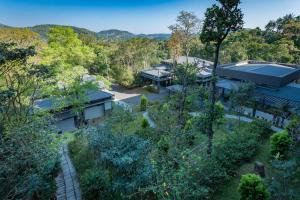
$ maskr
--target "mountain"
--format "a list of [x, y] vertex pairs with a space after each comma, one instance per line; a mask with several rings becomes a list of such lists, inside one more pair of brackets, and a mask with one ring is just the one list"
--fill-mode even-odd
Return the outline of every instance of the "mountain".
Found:
[[171, 36], [171, 34], [163, 33], [159, 33], [157, 34], [141, 34], [137, 35], [137, 37], [141, 37], [146, 38], [160, 40], [168, 40]]
[[80, 28], [72, 26], [52, 25], [54, 24], [45, 24], [41, 25], [37, 25], [32, 27], [25, 27], [35, 32], [39, 33], [42, 39], [46, 39], [47, 38], [47, 34], [50, 28], [52, 28], [58, 26], [65, 27], [69, 27], [73, 29], [77, 34], [86, 34], [92, 36], [96, 36], [98, 35], [94, 32], [84, 28]]
[[111, 30], [106, 30], [98, 32], [97, 35], [100, 37], [107, 39], [127, 39], [134, 38], [135, 36], [134, 34], [127, 31], [125, 31], [114, 29], [109, 29]]
[[0, 23], [0, 28], [11, 28], [11, 27]]
[[[30, 27], [23, 27], [29, 29], [40, 34], [41, 38], [45, 40], [47, 39], [47, 34], [50, 28], [57, 26], [65, 27], [69, 27], [73, 29], [77, 34], [83, 34], [111, 40], [124, 40], [134, 38], [146, 38], [160, 40], [165, 40], [169, 39], [171, 35], [169, 34], [136, 34], [138, 35], [126, 31], [114, 29], [106, 30], [98, 32], [91, 31], [87, 29], [73, 26], [69, 26], [50, 24], [40, 24], [42, 25], [38, 25]], [[0, 24], [0, 28], [15, 28], [2, 24]]]
[[106, 30], [98, 32], [97, 35], [100, 37], [107, 39], [122, 39], [139, 38], [146, 38], [160, 40], [166, 40], [170, 38], [171, 34], [160, 34], [162, 33], [154, 34], [136, 34], [138, 35], [128, 32], [129, 31], [125, 31], [114, 29], [109, 29], [111, 30]]

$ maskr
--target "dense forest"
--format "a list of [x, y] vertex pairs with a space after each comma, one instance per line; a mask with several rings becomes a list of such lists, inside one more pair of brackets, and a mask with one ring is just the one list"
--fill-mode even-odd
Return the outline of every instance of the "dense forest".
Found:
[[[34, 105], [36, 100], [46, 98], [66, 99], [74, 105], [74, 112], [81, 114], [83, 107], [84, 91], [96, 89], [96, 85], [91, 82], [83, 82], [83, 75], [88, 74], [93, 75], [105, 84], [106, 89], [110, 89], [112, 83], [130, 88], [141, 87], [140, 72], [166, 59], [182, 56], [192, 56], [214, 61], [214, 69], [220, 64], [249, 60], [268, 61], [272, 62], [300, 64], [300, 17], [289, 14], [266, 24], [265, 29], [243, 29], [243, 16], [237, 0], [234, 4], [219, 0], [217, 4], [207, 9], [203, 23], [192, 13], [181, 11], [175, 24], [170, 26], [171, 35], [135, 35], [114, 30], [96, 33], [85, 29], [73, 27], [43, 25], [27, 28], [15, 28], [1, 25], [0, 31], [0, 196], [4, 199], [55, 199], [55, 178], [59, 171], [59, 152], [61, 144], [69, 142], [70, 154], [79, 175], [80, 185], [84, 199], [231, 199], [225, 191], [233, 191], [234, 199], [262, 200], [269, 199], [283, 200], [299, 198], [299, 143], [296, 138], [300, 129], [300, 113], [290, 114], [290, 123], [276, 134], [269, 122], [255, 118], [249, 124], [238, 119], [226, 119], [225, 114], [236, 112], [226, 110], [224, 105], [217, 99], [215, 92], [215, 71], [210, 91], [199, 86], [195, 82], [196, 67], [188, 64], [176, 66], [174, 70], [176, 81], [182, 85], [182, 91], [169, 97], [163, 102], [150, 102], [143, 96], [140, 104], [131, 112], [115, 106], [111, 114], [104, 119], [102, 125], [94, 127], [87, 127], [82, 123], [76, 132], [58, 135], [53, 124], [55, 120], [52, 112], [35, 112]], [[241, 169], [254, 160], [262, 158], [266, 165], [267, 174], [265, 178], [254, 174], [245, 174]], [[246, 85], [230, 97], [231, 103], [237, 107], [241, 104], [250, 105], [251, 85]], [[143, 114], [146, 110], [157, 126], [153, 128]], [[282, 110], [276, 110], [279, 116], [284, 116]], [[241, 177], [237, 186], [233, 181]], [[191, 116], [192, 112], [199, 112], [199, 115]], [[213, 23], [215, 18], [220, 23]]]

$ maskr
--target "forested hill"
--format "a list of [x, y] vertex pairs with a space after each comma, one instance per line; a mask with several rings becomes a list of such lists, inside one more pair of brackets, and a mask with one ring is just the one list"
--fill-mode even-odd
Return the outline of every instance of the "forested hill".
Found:
[[11, 27], [0, 23], [0, 28], [9, 28]]
[[[45, 24], [43, 25], [38, 25], [31, 27], [26, 27], [29, 29], [35, 32], [39, 33], [42, 38], [45, 39], [47, 38], [47, 34], [50, 28], [57, 27], [55, 26], [60, 26], [62, 25], [57, 25]], [[94, 32], [84, 28], [80, 28], [72, 26], [61, 26], [64, 27], [70, 27], [78, 34], [84, 34], [92, 36], [97, 36], [97, 33]]]
[[[147, 38], [151, 39], [164, 40], [169, 39], [171, 35], [169, 34], [138, 34], [138, 35], [125, 31], [115, 29], [100, 31], [101, 32], [96, 32], [83, 28], [81, 28], [73, 26], [66, 26], [50, 24], [41, 24], [43, 25], [38, 25], [30, 27], [25, 27], [35, 32], [39, 33], [42, 39], [46, 39], [47, 38], [47, 34], [50, 28], [57, 26], [67, 27], [71, 27], [78, 34], [83, 34], [92, 36], [99, 37], [106, 39], [114, 40], [115, 39], [120, 40], [134, 38]], [[0, 28], [13, 28], [13, 27], [5, 25], [0, 23]]]

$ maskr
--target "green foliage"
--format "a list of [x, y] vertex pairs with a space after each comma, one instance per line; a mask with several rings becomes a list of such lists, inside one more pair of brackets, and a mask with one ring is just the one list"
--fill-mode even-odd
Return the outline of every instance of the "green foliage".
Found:
[[127, 40], [123, 41], [119, 41], [116, 43], [117, 47], [114, 53], [111, 57], [111, 64], [113, 73], [113, 77], [122, 85], [128, 87], [133, 87], [136, 83], [136, 78], [141, 70], [159, 62], [161, 55], [161, 50], [159, 50], [159, 43], [154, 40], [143, 38], [134, 38]]
[[142, 122], [141, 127], [144, 129], [148, 128], [150, 125], [147, 119], [145, 118], [143, 118]]
[[90, 168], [92, 169], [88, 169], [80, 176], [81, 190], [83, 192], [83, 196], [88, 200], [101, 199], [109, 199], [111, 195], [110, 192], [110, 186], [109, 175], [107, 171], [103, 169], [95, 168]]
[[82, 44], [82, 42], [72, 28], [54, 27], [49, 30], [48, 37], [48, 47], [42, 53], [43, 60], [41, 61], [45, 64], [51, 65], [57, 67], [61, 74], [66, 68], [71, 68], [75, 66], [85, 66], [93, 61], [95, 56], [92, 50], [88, 47]]
[[271, 154], [274, 156], [279, 156], [279, 158], [287, 158], [290, 148], [290, 146], [292, 142], [292, 140], [290, 136], [287, 132], [288, 131], [283, 131], [274, 134], [270, 137], [271, 145]]
[[206, 43], [211, 42], [213, 42], [221, 44], [224, 39], [225, 39], [229, 32], [234, 31], [236, 31], [242, 28], [243, 22], [243, 15], [239, 7], [237, 6], [240, 4], [240, 0], [227, 1], [231, 4], [229, 4], [225, 1], [219, 0], [217, 1], [222, 5], [220, 6], [215, 4], [210, 8], [207, 9], [205, 14], [205, 18], [201, 35], [200, 36], [201, 40]]
[[272, 178], [269, 179], [269, 188], [271, 195], [272, 199], [283, 199], [288, 200], [297, 199], [298, 196], [299, 198], [299, 190], [297, 190], [299, 182], [299, 177], [297, 177], [297, 162], [294, 160], [273, 160], [272, 162], [271, 160], [272, 168]]
[[265, 185], [263, 181], [258, 175], [252, 174], [247, 174], [242, 176], [238, 189], [241, 195], [241, 200], [265, 200], [269, 199], [269, 194]]
[[262, 120], [256, 119], [250, 123], [248, 128], [249, 132], [257, 134], [261, 139], [265, 139], [270, 137], [269, 136], [273, 133], [273, 130], [271, 128], [271, 124], [268, 122], [264, 120]]
[[224, 167], [227, 171], [229, 174], [233, 174], [236, 169], [244, 162], [249, 161], [255, 154], [259, 146], [259, 142], [258, 135], [255, 134], [255, 132], [248, 132], [247, 128], [246, 130], [240, 129], [242, 130], [237, 130], [233, 133], [224, 138], [219, 144], [215, 146], [213, 155], [220, 165]]
[[287, 132], [288, 132], [292, 139], [296, 141], [297, 140], [297, 136], [300, 135], [300, 117], [298, 116], [293, 116], [292, 119], [291, 119], [286, 127]]
[[54, 177], [56, 176], [58, 169], [58, 143], [55, 137], [55, 131], [50, 124], [50, 120], [35, 119], [22, 125], [19, 124], [13, 128], [6, 129], [4, 133], [0, 133], [0, 180], [1, 178], [0, 189], [1, 198], [6, 199], [50, 199], [56, 188], [55, 187]]
[[110, 133], [111, 129], [110, 127], [100, 127], [96, 129], [90, 129], [88, 133], [88, 141], [89, 149], [95, 154], [96, 158], [96, 162], [103, 163], [103, 167], [108, 170], [111, 177], [111, 181], [112, 183], [111, 188], [113, 193], [116, 198], [119, 194], [119, 198], [124, 198], [124, 196], [132, 194], [136, 192], [141, 188], [147, 186], [152, 179], [152, 167], [148, 155], [150, 151], [151, 146], [148, 140], [144, 140], [136, 136], [132, 135], [128, 136], [118, 135], [113, 135]]
[[148, 100], [146, 96], [142, 95], [141, 97], [140, 104], [140, 110], [142, 111], [146, 111], [148, 102]]

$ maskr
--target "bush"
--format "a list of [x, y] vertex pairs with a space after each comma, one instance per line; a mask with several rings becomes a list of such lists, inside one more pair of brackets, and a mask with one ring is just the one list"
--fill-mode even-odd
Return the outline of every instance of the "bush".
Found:
[[161, 92], [160, 91], [159, 87], [155, 85], [148, 85], [150, 86], [146, 86], [146, 90], [150, 92], [157, 93]]
[[234, 173], [236, 168], [238, 168], [240, 164], [249, 160], [254, 156], [259, 146], [258, 136], [245, 130], [241, 129], [239, 133], [234, 133], [230, 135], [229, 135], [222, 141], [217, 145], [215, 147], [214, 152], [214, 156], [221, 166], [222, 166], [226, 169], [229, 174], [233, 174]]
[[141, 97], [140, 105], [140, 109], [141, 111], [145, 111], [147, 108], [148, 99], [143, 95]]
[[273, 132], [271, 128], [271, 124], [269, 122], [262, 120], [257, 119], [255, 120], [248, 125], [250, 125], [249, 128], [249, 132], [255, 133], [259, 135], [262, 138], [268, 138], [272, 132]]
[[141, 128], [145, 128], [144, 129], [149, 127], [150, 125], [147, 119], [145, 118], [143, 118], [141, 126], [143, 127]]
[[109, 197], [109, 188], [110, 188], [108, 172], [102, 169], [93, 168], [85, 171], [83, 175], [80, 177], [81, 187], [83, 192], [83, 196], [88, 200], [101, 199], [108, 199]]
[[271, 141], [271, 153], [273, 156], [277, 156], [277, 155], [281, 158], [286, 158], [289, 151], [292, 140], [290, 136], [287, 132], [288, 131], [281, 131], [283, 132], [279, 132], [272, 135], [270, 139]]
[[247, 174], [242, 176], [238, 189], [239, 192], [241, 196], [240, 200], [265, 200], [269, 199], [269, 194], [265, 185], [263, 182], [263, 181], [260, 176], [253, 174]]

